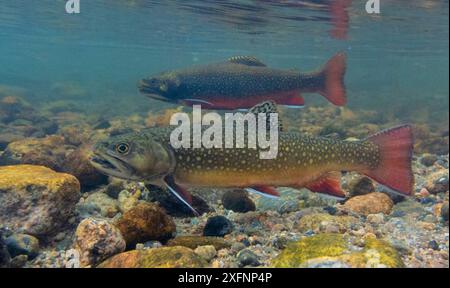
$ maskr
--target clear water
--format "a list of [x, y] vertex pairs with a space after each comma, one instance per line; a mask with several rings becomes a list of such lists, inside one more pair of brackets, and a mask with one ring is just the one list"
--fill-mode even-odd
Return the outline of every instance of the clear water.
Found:
[[[127, 114], [162, 107], [162, 103], [147, 99], [138, 93], [136, 84], [139, 79], [164, 70], [225, 59], [234, 55], [254, 55], [273, 67], [309, 70], [317, 68], [337, 51], [344, 50], [348, 55], [347, 83], [349, 106], [378, 110], [382, 113], [389, 109], [404, 121], [430, 121], [448, 126], [449, 64], [448, 1], [421, 0], [417, 1], [381, 0], [381, 15], [368, 15], [364, 8], [365, 1], [344, 1], [254, 0], [229, 1], [209, 0], [205, 1], [81, 0], [81, 14], [71, 15], [65, 13], [65, 0], [0, 0], [0, 86], [5, 94], [9, 89], [21, 90], [28, 101], [38, 103], [65, 99], [75, 101], [79, 106], [112, 114]], [[326, 103], [312, 95], [306, 100]]]

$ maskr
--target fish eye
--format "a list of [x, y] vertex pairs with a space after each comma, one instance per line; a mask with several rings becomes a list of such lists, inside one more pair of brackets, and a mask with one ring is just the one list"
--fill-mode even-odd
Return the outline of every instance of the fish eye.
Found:
[[118, 144], [117, 144], [115, 148], [118, 153], [121, 154], [125, 154], [129, 152], [129, 145], [126, 143], [120, 143]]

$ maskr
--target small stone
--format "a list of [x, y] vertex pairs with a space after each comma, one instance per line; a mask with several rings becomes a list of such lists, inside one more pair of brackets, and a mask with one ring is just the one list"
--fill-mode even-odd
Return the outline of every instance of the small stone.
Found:
[[21, 234], [14, 234], [5, 240], [9, 253], [13, 258], [19, 255], [27, 255], [29, 259], [34, 259], [38, 255], [39, 251], [39, 240], [31, 235]]
[[261, 265], [259, 261], [258, 257], [255, 253], [248, 249], [244, 249], [239, 252], [237, 256], [237, 259], [241, 267], [248, 266], [259, 266]]
[[420, 158], [420, 162], [424, 165], [428, 167], [432, 166], [438, 159], [437, 155], [426, 153]]
[[447, 201], [446, 203], [445, 201], [441, 208], [441, 216], [445, 221], [449, 221], [449, 202]]
[[432, 240], [428, 243], [429, 248], [430, 248], [437, 251], [438, 250], [440, 250], [439, 245], [437, 242], [438, 241]]
[[85, 206], [92, 205], [97, 206], [100, 211], [101, 216], [109, 218], [113, 217], [119, 212], [118, 201], [109, 197], [108, 195], [102, 192], [96, 192], [88, 196], [83, 204]]
[[152, 240], [165, 241], [173, 237], [176, 231], [175, 224], [171, 217], [166, 214], [165, 211], [156, 204], [144, 202], [125, 212], [119, 220], [115, 223], [121, 232], [128, 246], [131, 247], [135, 246], [137, 243], [141, 243]]
[[380, 224], [384, 223], [384, 214], [380, 213], [376, 214], [371, 214], [367, 215], [367, 222], [371, 223], [372, 224]]
[[349, 191], [350, 197], [365, 195], [370, 193], [375, 192], [375, 187], [371, 179], [365, 176], [363, 176], [352, 179], [348, 185], [349, 187]]
[[28, 256], [26, 255], [18, 255], [12, 259], [10, 264], [11, 268], [23, 268], [26, 264], [28, 260]]
[[81, 266], [85, 266], [94, 265], [116, 254], [124, 251], [126, 246], [125, 241], [117, 228], [107, 221], [105, 220], [90, 218], [86, 218], [78, 226], [75, 233], [75, 249], [80, 250], [80, 262]]
[[124, 190], [119, 193], [118, 198], [119, 207], [123, 214], [124, 213], [138, 205], [140, 193], [132, 194], [128, 191]]
[[360, 214], [365, 215], [383, 213], [387, 215], [392, 211], [394, 204], [390, 197], [383, 193], [377, 192], [372, 193], [360, 196], [356, 196], [346, 201], [342, 207], [346, 210]]
[[200, 246], [195, 249], [194, 252], [198, 255], [204, 259], [208, 262], [210, 261], [216, 256], [217, 252], [214, 246], [210, 245], [205, 245], [207, 246]]
[[214, 216], [209, 218], [208, 218], [207, 222], [204, 228], [203, 233], [204, 236], [213, 236], [222, 237], [232, 232], [233, 227], [232, 222], [225, 217], [223, 216]]
[[256, 207], [253, 201], [248, 197], [248, 193], [246, 191], [242, 190], [231, 190], [233, 191], [228, 191], [224, 193], [222, 199], [222, 203], [225, 209], [231, 210], [235, 212], [242, 213], [244, 213], [250, 211], [255, 211]]
[[124, 184], [125, 184], [123, 180], [119, 180], [115, 178], [111, 178], [110, 182], [107, 187], [105, 193], [110, 197], [114, 199], [118, 199], [119, 195], [119, 194], [121, 191], [125, 190]]
[[238, 242], [234, 243], [233, 243], [231, 247], [231, 251], [235, 253], [236, 253], [244, 249], [245, 249], [246, 246], [242, 243]]
[[450, 191], [449, 190], [449, 177], [448, 170], [440, 170], [436, 172], [435, 172], [427, 177], [429, 179], [426, 181], [425, 188], [432, 194], [442, 193]]

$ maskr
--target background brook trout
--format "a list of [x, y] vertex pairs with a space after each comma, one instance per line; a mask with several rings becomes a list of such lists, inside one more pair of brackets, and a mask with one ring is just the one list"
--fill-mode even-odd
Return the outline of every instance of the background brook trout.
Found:
[[170, 143], [171, 128], [152, 128], [136, 133], [120, 135], [95, 145], [94, 155], [91, 159], [93, 165], [105, 174], [125, 179], [140, 181], [166, 187], [188, 206], [192, 200], [186, 189], [190, 187], [238, 187], [270, 196], [277, 196], [278, 194], [274, 187], [281, 186], [298, 188], [305, 187], [313, 191], [341, 198], [346, 196], [340, 187], [340, 171], [357, 171], [404, 195], [411, 195], [413, 188], [413, 177], [411, 166], [413, 143], [411, 127], [406, 125], [380, 132], [361, 141], [341, 141], [329, 138], [316, 138], [293, 132], [279, 132], [279, 151], [276, 159], [266, 160], [259, 159], [259, 149], [238, 148], [222, 149], [217, 148], [183, 149], [173, 149]]
[[233, 57], [224, 62], [166, 72], [151, 78], [141, 80], [139, 88], [142, 93], [154, 99], [187, 105], [201, 104], [203, 108], [212, 109], [245, 109], [267, 100], [271, 100], [278, 104], [299, 107], [304, 106], [304, 100], [300, 93], [312, 92], [321, 94], [334, 104], [340, 106], [345, 105], [346, 101], [345, 89], [343, 81], [346, 67], [346, 56], [342, 53], [338, 53], [328, 61], [321, 71], [309, 73], [302, 73], [292, 70], [282, 70], [270, 68], [254, 57], [242, 56]]

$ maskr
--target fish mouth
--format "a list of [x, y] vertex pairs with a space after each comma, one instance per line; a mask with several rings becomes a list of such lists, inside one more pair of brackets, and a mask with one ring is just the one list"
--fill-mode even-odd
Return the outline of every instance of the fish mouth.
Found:
[[163, 101], [169, 102], [169, 99], [163, 95], [162, 91], [158, 88], [160, 87], [154, 87], [156, 86], [150, 84], [147, 79], [142, 79], [138, 84], [138, 88], [140, 92], [150, 98], [158, 100]]
[[128, 164], [124, 161], [108, 153], [100, 152], [94, 152], [92, 156], [89, 159], [91, 164], [98, 170], [102, 173], [106, 175], [128, 180], [135, 180], [135, 169]]

